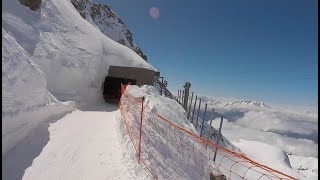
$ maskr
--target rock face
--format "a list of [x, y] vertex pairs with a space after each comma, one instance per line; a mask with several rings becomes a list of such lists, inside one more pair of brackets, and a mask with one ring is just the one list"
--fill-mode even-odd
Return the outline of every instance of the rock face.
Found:
[[126, 46], [134, 51], [145, 60], [147, 61], [147, 57], [133, 39], [132, 33], [130, 31], [126, 26], [122, 20], [112, 11], [108, 5], [99, 3], [92, 2], [91, 0], [70, 0], [79, 13], [85, 19], [94, 26], [98, 28], [105, 35], [115, 41], [121, 44]]
[[19, 2], [23, 5], [27, 6], [28, 7], [32, 10], [34, 11], [38, 9], [40, 6], [42, 2], [42, 0], [19, 0]]

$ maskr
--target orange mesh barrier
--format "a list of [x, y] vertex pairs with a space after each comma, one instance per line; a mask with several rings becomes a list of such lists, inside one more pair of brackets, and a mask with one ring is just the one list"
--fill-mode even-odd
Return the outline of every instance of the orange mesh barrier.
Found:
[[121, 83], [121, 92], [120, 90], [121, 95], [119, 103], [119, 108], [121, 105], [121, 101], [122, 95], [125, 91], [127, 86], [132, 84], [130, 83], [130, 81], [127, 85], [125, 85]]
[[[157, 113], [156, 109], [143, 104], [142, 97], [135, 97], [124, 91], [121, 98], [121, 104], [120, 108], [121, 114], [121, 119], [124, 123], [137, 154], [138, 162], [142, 162], [145, 166], [156, 179], [184, 179], [191, 180], [210, 179], [210, 175], [223, 175], [228, 179], [297, 179], [278, 171], [258, 163], [248, 158], [243, 155], [217, 145], [173, 123]], [[217, 155], [215, 161], [212, 160], [217, 146]]]

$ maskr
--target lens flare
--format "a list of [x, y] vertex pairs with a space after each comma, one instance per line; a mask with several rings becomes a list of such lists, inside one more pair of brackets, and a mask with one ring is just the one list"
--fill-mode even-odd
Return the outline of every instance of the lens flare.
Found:
[[156, 19], [159, 18], [160, 14], [159, 9], [156, 7], [152, 7], [149, 12], [152, 18]]

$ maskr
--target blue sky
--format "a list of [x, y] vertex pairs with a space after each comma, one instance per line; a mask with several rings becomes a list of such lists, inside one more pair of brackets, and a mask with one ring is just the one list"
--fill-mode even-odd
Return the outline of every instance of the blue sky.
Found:
[[[182, 87], [185, 81], [190, 81], [192, 85], [192, 90], [199, 94], [203, 94], [218, 97], [231, 97], [249, 100], [255, 100], [274, 103], [298, 105], [317, 106], [318, 100], [318, 2], [313, 0], [200, 0], [100, 0], [96, 2], [106, 2], [113, 9], [129, 28], [133, 34], [134, 39], [148, 57], [150, 63], [158, 69], [168, 82], [168, 87], [174, 91]], [[150, 17], [149, 10], [153, 7], [159, 8], [160, 15], [157, 19]]]

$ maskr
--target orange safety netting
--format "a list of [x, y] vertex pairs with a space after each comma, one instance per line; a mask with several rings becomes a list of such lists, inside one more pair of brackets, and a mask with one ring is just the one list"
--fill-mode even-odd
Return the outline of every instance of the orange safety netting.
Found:
[[[156, 109], [144, 104], [142, 97], [135, 97], [124, 91], [122, 94], [120, 107], [121, 113], [121, 119], [125, 125], [131, 140], [137, 153], [138, 161], [143, 163], [145, 166], [156, 179], [188, 179], [192, 180], [209, 179], [211, 174], [215, 175], [219, 175], [223, 174], [227, 179], [297, 179], [281, 172], [260, 164], [248, 158], [243, 155], [222, 147], [202, 138], [195, 134], [183, 128], [178, 126], [157, 113]], [[217, 152], [215, 162], [213, 158], [217, 147]]]
[[130, 83], [130, 81], [127, 85], [125, 85], [121, 83], [121, 90], [120, 91], [121, 95], [119, 103], [119, 108], [121, 105], [121, 99], [122, 95], [125, 91], [127, 86], [132, 84]]

